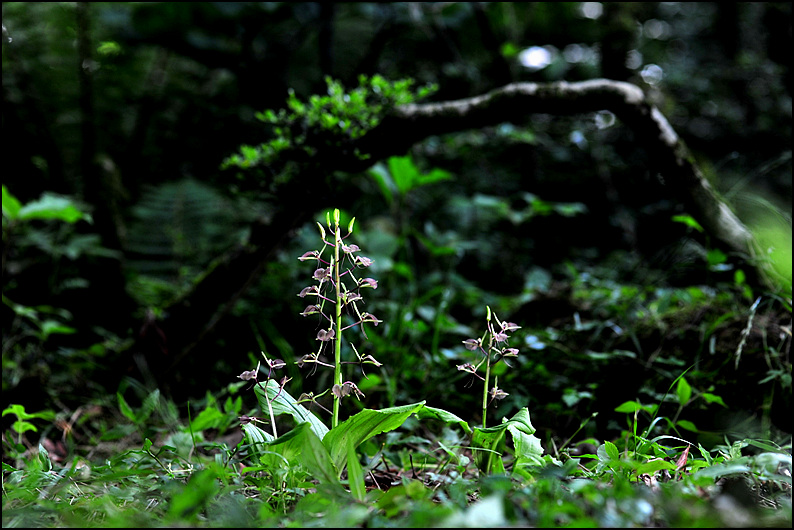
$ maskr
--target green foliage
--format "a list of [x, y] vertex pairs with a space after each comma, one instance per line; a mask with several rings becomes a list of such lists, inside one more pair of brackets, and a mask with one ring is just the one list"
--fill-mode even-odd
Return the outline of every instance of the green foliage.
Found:
[[452, 175], [448, 172], [438, 168], [433, 169], [427, 173], [421, 173], [409, 155], [401, 157], [390, 157], [385, 164], [381, 162], [376, 163], [372, 168], [368, 170], [368, 174], [374, 179], [388, 204], [392, 205], [395, 201], [401, 203], [409, 192], [419, 187], [451, 179]]
[[[302, 102], [291, 88], [286, 104], [287, 108], [278, 111], [268, 110], [255, 114], [258, 120], [271, 125], [275, 138], [258, 146], [242, 145], [239, 153], [231, 156], [224, 161], [222, 168], [236, 167], [246, 169], [261, 165], [270, 166], [286, 153], [301, 159], [314, 156], [321, 150], [335, 149], [344, 151], [355, 141], [377, 126], [388, 112], [394, 107], [411, 103], [426, 97], [437, 89], [433, 86], [426, 86], [413, 90], [414, 80], [406, 79], [392, 82], [379, 75], [369, 76], [360, 75], [357, 88], [346, 91], [339, 81], [326, 76], [327, 95], [312, 95], [307, 102]], [[368, 155], [355, 149], [352, 154], [365, 160]]]

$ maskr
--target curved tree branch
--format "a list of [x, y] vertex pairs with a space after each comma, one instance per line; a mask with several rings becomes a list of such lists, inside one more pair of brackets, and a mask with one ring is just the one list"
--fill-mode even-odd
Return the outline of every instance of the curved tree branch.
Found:
[[371, 158], [358, 168], [353, 165], [347, 169], [361, 169], [375, 160], [403, 152], [412, 145], [430, 136], [503, 123], [524, 123], [529, 115], [537, 113], [561, 115], [579, 114], [605, 110], [611, 111], [625, 124], [634, 130], [638, 142], [647, 149], [658, 172], [691, 214], [720, 245], [745, 257], [757, 255], [754, 236], [718, 195], [701, 173], [685, 145], [659, 110], [649, 102], [642, 90], [633, 84], [603, 79], [579, 82], [531, 83], [513, 83], [476, 97], [446, 102], [399, 106], [362, 140], [361, 151], [371, 153]]

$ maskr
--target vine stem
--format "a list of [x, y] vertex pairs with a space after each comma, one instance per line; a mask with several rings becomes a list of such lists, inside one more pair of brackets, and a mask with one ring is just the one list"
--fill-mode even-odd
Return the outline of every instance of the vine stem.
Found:
[[[334, 228], [335, 239], [334, 248], [334, 260], [333, 271], [335, 286], [336, 303], [335, 306], [335, 320], [334, 357], [335, 361], [334, 366], [334, 384], [341, 387], [342, 383], [341, 358], [341, 337], [342, 303], [340, 275], [340, 263], [339, 259], [340, 249], [342, 243], [339, 222], [339, 211], [335, 209], [334, 216], [335, 225]], [[337, 427], [339, 420], [339, 409], [340, 397], [334, 394], [332, 424], [332, 428]]]

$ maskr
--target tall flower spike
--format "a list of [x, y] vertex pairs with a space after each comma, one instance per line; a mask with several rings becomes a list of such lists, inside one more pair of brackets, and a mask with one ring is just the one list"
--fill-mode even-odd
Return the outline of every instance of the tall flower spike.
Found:
[[[355, 218], [351, 219], [347, 226], [348, 232], [343, 237], [340, 226], [341, 212], [335, 208], [332, 214], [329, 210], [325, 216], [326, 224], [317, 223], [323, 243], [321, 249], [305, 253], [297, 259], [304, 261], [315, 259], [318, 263], [311, 276], [318, 284], [303, 288], [298, 297], [318, 296], [318, 304], [307, 305], [301, 315], [305, 316], [319, 314], [327, 322], [327, 326], [317, 331], [316, 340], [321, 342], [318, 353], [303, 356], [298, 362], [300, 367], [311, 364], [312, 372], [319, 365], [333, 368], [333, 395], [332, 428], [339, 424], [339, 401], [342, 396], [352, 394], [359, 398], [364, 394], [350, 381], [344, 382], [342, 371], [344, 364], [369, 364], [380, 366], [379, 362], [371, 355], [362, 356], [356, 352], [358, 362], [342, 361], [341, 341], [344, 330], [360, 325], [365, 339], [364, 323], [371, 323], [377, 326], [381, 322], [375, 315], [360, 312], [358, 304], [363, 302], [363, 297], [359, 291], [361, 287], [377, 288], [378, 282], [371, 278], [357, 279], [357, 269], [369, 267], [373, 261], [368, 257], [355, 255], [362, 249], [351, 241], [343, 242], [352, 234]], [[333, 349], [333, 364], [327, 364], [318, 358], [324, 347]], [[353, 322], [343, 325], [343, 312], [347, 313]], [[327, 246], [332, 256], [326, 260], [321, 257]]]

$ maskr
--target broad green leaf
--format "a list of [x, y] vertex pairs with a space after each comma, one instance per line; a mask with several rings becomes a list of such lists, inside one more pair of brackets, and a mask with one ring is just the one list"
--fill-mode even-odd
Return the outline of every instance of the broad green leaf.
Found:
[[619, 452], [615, 444], [609, 441], [605, 441], [604, 446], [605, 451], [607, 455], [610, 460], [620, 460]]
[[448, 180], [452, 179], [452, 175], [448, 172], [444, 170], [437, 168], [433, 168], [428, 174], [418, 175], [415, 181], [414, 186], [415, 187], [426, 185], [441, 181]]
[[356, 414], [329, 431], [323, 439], [323, 443], [330, 453], [334, 464], [340, 471], [343, 467], [350, 447], [356, 448], [366, 440], [380, 433], [393, 430], [400, 427], [409, 416], [424, 407], [424, 401], [418, 403], [378, 410], [365, 409]]
[[347, 470], [349, 487], [351, 493], [356, 500], [362, 501], [365, 499], [366, 491], [363, 470], [354, 447], [348, 447], [347, 464]]
[[201, 431], [210, 428], [216, 428], [221, 425], [226, 416], [216, 408], [212, 407], [204, 410], [192, 421], [191, 426], [195, 431]]
[[53, 334], [73, 334], [77, 332], [75, 328], [68, 326], [64, 325], [56, 320], [48, 319], [41, 323], [42, 334], [42, 338], [45, 339]]
[[36, 219], [48, 219], [61, 220], [69, 223], [73, 223], [86, 217], [84, 213], [76, 207], [74, 202], [68, 198], [45, 192], [40, 199], [27, 203], [20, 208], [18, 214], [19, 219], [27, 220]]
[[509, 425], [508, 430], [512, 437], [515, 453], [514, 472], [521, 470], [526, 471], [526, 467], [543, 466], [543, 450], [540, 439], [531, 434], [530, 435], [513, 425]]
[[506, 434], [510, 434], [513, 442], [516, 460], [515, 471], [528, 466], [542, 463], [542, 450], [539, 439], [534, 436], [535, 430], [531, 423], [528, 409], [524, 407], [510, 419], [497, 426], [486, 428], [474, 428], [472, 439], [472, 447], [475, 451], [475, 462], [480, 470], [490, 473], [505, 473], [505, 467], [501, 456], [504, 451], [506, 443]]
[[690, 421], [686, 420], [678, 420], [676, 423], [677, 426], [687, 430], [691, 432], [695, 432], [695, 433], [699, 432], [699, 431], [695, 425], [695, 424]]
[[168, 518], [179, 522], [176, 526], [185, 525], [185, 521], [195, 521], [205, 510], [207, 505], [217, 494], [220, 488], [217, 471], [210, 469], [204, 469], [192, 474], [186, 486], [177, 491], [170, 499], [168, 503]]
[[265, 444], [273, 440], [273, 436], [252, 423], [242, 424], [245, 442], [250, 444], [250, 453], [260, 458], [265, 452]]
[[468, 435], [472, 434], [472, 430], [468, 423], [452, 413], [445, 410], [427, 406], [425, 406], [416, 412], [418, 419], [436, 419], [448, 423], [457, 423]]
[[[329, 453], [322, 441], [316, 435], [308, 422], [300, 424], [286, 434], [269, 443], [268, 448], [284, 457], [290, 464], [303, 466], [314, 478], [328, 485], [341, 487], [339, 480], [339, 474]], [[346, 453], [344, 458], [348, 458]]]
[[659, 405], [649, 404], [651, 405], [643, 405], [636, 401], [627, 401], [616, 407], [614, 411], [623, 413], [632, 414], [641, 410], [646, 412], [651, 415], [654, 415]]
[[[328, 427], [315, 415], [296, 401], [286, 390], [280, 389], [278, 383], [273, 380], [268, 380], [267, 385], [267, 391], [275, 415], [288, 414], [292, 416], [299, 423], [309, 423], [316, 436], [322, 440], [329, 431]], [[261, 385], [257, 384], [255, 387], [255, 391], [259, 405], [264, 414], [268, 415], [268, 401], [265, 396], [265, 392]]]
[[632, 414], [642, 409], [641, 404], [635, 401], [627, 401], [615, 408], [615, 412]]

